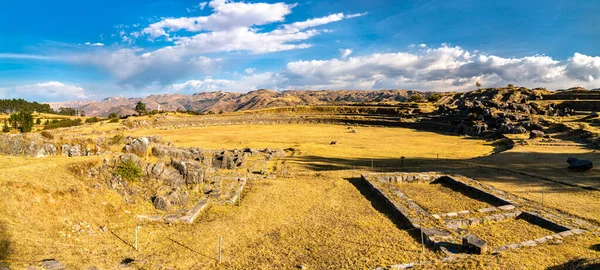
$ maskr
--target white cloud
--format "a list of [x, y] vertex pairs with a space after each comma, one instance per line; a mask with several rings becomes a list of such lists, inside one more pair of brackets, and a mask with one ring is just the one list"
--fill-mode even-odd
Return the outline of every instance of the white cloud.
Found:
[[401, 88], [423, 90], [472, 90], [475, 81], [481, 81], [487, 86], [499, 86], [511, 83], [531, 87], [565, 88], [577, 85], [595, 88], [600, 86], [600, 57], [592, 57], [576, 53], [573, 57], [565, 61], [555, 60], [548, 56], [538, 55], [519, 58], [507, 58], [467, 51], [457, 46], [443, 45], [437, 48], [418, 47], [425, 48], [415, 53], [402, 52], [398, 53], [375, 54], [358, 57], [351, 57], [346, 60], [333, 59], [328, 60], [297, 61], [288, 63], [282, 73], [290, 88], [356, 89]]
[[206, 74], [213, 70], [218, 69], [219, 65], [222, 60], [218, 58], [214, 59], [201, 56], [193, 57], [179, 55], [167, 53], [148, 53], [140, 54], [136, 49], [120, 49], [116, 51], [104, 50], [99, 50], [82, 54], [77, 54], [70, 56], [66, 56], [66, 61], [98, 67], [109, 73], [116, 79], [118, 84], [139, 87], [155, 84], [169, 84], [182, 77], [192, 74]]
[[3, 98], [24, 98], [29, 100], [60, 101], [78, 99], [83, 99], [87, 98], [85, 91], [81, 86], [70, 85], [55, 81], [50, 81], [50, 82], [20, 85], [0, 88], [0, 96]]
[[7, 59], [28, 60], [57, 60], [57, 57], [53, 56], [34, 55], [30, 54], [26, 54], [8, 53], [0, 53], [0, 59]]
[[566, 74], [571, 78], [579, 80], [588, 82], [592, 82], [600, 79], [600, 56], [589, 56], [578, 53], [575, 53], [574, 56], [567, 61], [566, 70], [567, 70]]
[[154, 23], [143, 29], [143, 33], [155, 38], [162, 36], [169, 36], [168, 32], [175, 32], [181, 30], [196, 32], [205, 30], [214, 31], [221, 31], [233, 29], [241, 27], [249, 27], [255, 25], [262, 25], [270, 23], [283, 21], [285, 16], [291, 13], [291, 9], [296, 5], [290, 5], [283, 3], [276, 3], [272, 4], [264, 3], [254, 3], [234, 2], [223, 0], [214, 0], [207, 5], [212, 8], [214, 12], [208, 16], [191, 17], [169, 18], [162, 19], [161, 21]]
[[254, 68], [247, 68], [246, 70], [245, 68], [245, 73], [250, 74], [254, 73], [256, 69]]
[[216, 91], [245, 92], [263, 88], [268, 88], [274, 90], [278, 90], [277, 86], [282, 84], [285, 79], [274, 73], [267, 72], [263, 73], [253, 74], [246, 76], [242, 76], [237, 80], [233, 80], [215, 79], [208, 77], [201, 80], [192, 80], [179, 84], [170, 85], [167, 89], [170, 92], [190, 94], [199, 92]]
[[[467, 51], [460, 47], [451, 47], [443, 45], [437, 48], [429, 48], [421, 49], [416, 52], [378, 53], [362, 56], [338, 59], [299, 61], [289, 62], [284, 69], [277, 73], [267, 72], [244, 77], [237, 80], [226, 80], [219, 83], [220, 90], [249, 91], [259, 88], [282, 89], [382, 89], [389, 88], [439, 91], [462, 90], [473, 90], [476, 81], [482, 82], [486, 87], [503, 86], [509, 84], [514, 84], [529, 87], [546, 87], [551, 89], [566, 88], [579, 85], [589, 88], [600, 88], [600, 57], [592, 57], [576, 53], [574, 56], [564, 61], [555, 60], [548, 56], [538, 55], [516, 58], [506, 58]], [[203, 86], [214, 85], [214, 81], [203, 81]], [[198, 87], [193, 89], [205, 90], [212, 89], [207, 87]]]
[[[341, 13], [276, 26], [274, 30], [263, 32], [255, 27], [284, 20], [296, 4], [276, 3], [251, 3], [217, 0], [206, 3], [213, 11], [209, 16], [173, 18], [166, 18], [151, 24], [140, 32], [135, 31], [128, 34], [122, 27], [118, 27], [118, 36], [124, 44], [132, 45], [136, 39], [143, 35], [153, 37], [165, 36], [167, 41], [173, 44], [151, 51], [132, 48], [108, 49], [98, 49], [78, 54], [65, 56], [69, 61], [98, 67], [113, 75], [117, 80], [118, 84], [139, 87], [156, 84], [167, 85], [190, 76], [210, 76], [211, 72], [219, 68], [222, 60], [209, 58], [207, 54], [234, 52], [248, 52], [254, 54], [259, 54], [298, 49], [305, 49], [313, 46], [307, 40], [326, 31], [326, 29], [314, 29], [319, 26], [349, 18], [357, 17], [365, 14], [345, 15]], [[183, 29], [188, 33], [170, 34]]]
[[340, 49], [340, 57], [342, 58], [346, 58], [354, 51], [351, 49]]
[[102, 43], [93, 43], [87, 42], [83, 44], [85, 45], [99, 47], [101, 47], [105, 45]]
[[208, 3], [209, 2], [203, 2], [199, 4], [198, 7], [200, 10], [203, 10]]
[[419, 44], [418, 47], [423, 48], [427, 47], [427, 45], [422, 43], [423, 44]]

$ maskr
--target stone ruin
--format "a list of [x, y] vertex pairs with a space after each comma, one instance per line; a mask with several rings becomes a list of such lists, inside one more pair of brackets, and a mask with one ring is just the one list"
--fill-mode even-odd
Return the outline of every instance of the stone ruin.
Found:
[[[539, 245], [552, 241], [556, 242], [565, 237], [577, 234], [582, 234], [597, 227], [583, 220], [550, 209], [544, 208], [539, 205], [465, 177], [434, 172], [422, 173], [374, 173], [362, 175], [362, 179], [372, 190], [379, 197], [390, 207], [396, 217], [406, 224], [409, 230], [422, 230], [423, 241], [431, 247], [442, 251], [451, 257], [457, 254], [464, 253], [483, 254], [487, 253], [498, 254], [507, 250]], [[443, 183], [449, 187], [459, 196], [466, 196], [493, 206], [475, 210], [458, 209], [454, 212], [446, 213], [430, 213], [406, 195], [397, 187], [395, 183], [430, 184], [435, 181]], [[542, 227], [555, 233], [538, 238], [498, 247], [490, 247], [485, 240], [469, 232], [469, 227], [478, 225], [483, 226], [509, 219], [521, 219], [533, 225]], [[402, 268], [402, 265], [394, 267]]]
[[[215, 150], [195, 148], [182, 148], [173, 146], [169, 143], [163, 143], [159, 137], [143, 137], [141, 138], [128, 138], [121, 155], [105, 159], [100, 167], [92, 169], [89, 176], [102, 178], [110, 190], [115, 190], [121, 194], [127, 202], [134, 203], [140, 197], [151, 202], [158, 211], [165, 214], [149, 215], [137, 215], [137, 219], [149, 221], [193, 223], [196, 217], [210, 204], [234, 204], [240, 197], [246, 183], [251, 179], [264, 178], [265, 161], [286, 156], [285, 150], [277, 149], [251, 149]], [[130, 161], [143, 170], [140, 183], [131, 183], [123, 179], [114, 172], [118, 165]], [[198, 202], [188, 210], [184, 209], [194, 201]], [[151, 158], [144, 159], [145, 154], [149, 154]]]
[[89, 156], [102, 154], [104, 151], [97, 142], [92, 148], [83, 143], [70, 144], [68, 143], [61, 143], [57, 140], [49, 139], [35, 133], [29, 134], [10, 134], [0, 135], [0, 153], [12, 156], [26, 156], [39, 158], [51, 156], [61, 155], [67, 157]]

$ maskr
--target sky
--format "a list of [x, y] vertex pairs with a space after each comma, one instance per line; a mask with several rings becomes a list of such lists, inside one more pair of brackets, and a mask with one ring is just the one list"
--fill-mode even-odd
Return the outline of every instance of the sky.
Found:
[[157, 0], [101, 1], [6, 1], [0, 5], [0, 64], [0, 98], [21, 98], [43, 102], [79, 100], [97, 100], [112, 96], [139, 97], [155, 94], [190, 94], [206, 91], [246, 92], [263, 88], [275, 90], [374, 89], [406, 89], [430, 91], [466, 91], [474, 89], [477, 80], [485, 87], [512, 85], [558, 89], [580, 86], [591, 89], [600, 87], [600, 26], [596, 19], [600, 11], [600, 1], [535, 0], [519, 1], [440, 0], [396, 1], [371, 0], [247, 1], [230, 0], [198, 1]]

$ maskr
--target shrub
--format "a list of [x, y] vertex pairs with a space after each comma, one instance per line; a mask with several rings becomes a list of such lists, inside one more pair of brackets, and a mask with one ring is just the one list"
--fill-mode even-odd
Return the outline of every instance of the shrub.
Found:
[[51, 133], [45, 130], [44, 129], [41, 133], [42, 136], [48, 139], [54, 140], [52, 139], [54, 139], [54, 135]]
[[87, 119], [86, 118], [85, 123], [95, 123], [101, 121], [101, 119], [97, 117], [92, 117]]
[[111, 119], [110, 119], [108, 123], [119, 123], [119, 118], [113, 118]]
[[109, 144], [113, 145], [120, 144], [122, 141], [124, 137], [123, 134], [116, 134], [116, 135], [112, 137], [109, 141]]
[[109, 119], [115, 119], [120, 117], [114, 112], [112, 114], [111, 112], [108, 116]]
[[5, 133], [10, 132], [10, 128], [7, 124], [7, 122], [5, 119], [4, 124], [2, 129], [2, 133], [3, 132]]
[[413, 102], [420, 102], [424, 99], [422, 95], [418, 93], [416, 93], [410, 96], [410, 100]]
[[129, 160], [123, 161], [119, 164], [115, 170], [115, 174], [121, 176], [123, 180], [132, 181], [138, 181], [139, 179], [142, 175], [142, 169], [138, 166], [135, 163], [135, 162], [130, 159]]
[[41, 120], [42, 119], [38, 118], [36, 120], [36, 125], [40, 125], [41, 124]]
[[49, 123], [46, 123], [44, 128], [45, 130], [52, 129], [67, 127], [76, 126], [81, 125], [82, 123], [81, 119], [68, 119], [56, 120], [56, 119]]
[[433, 102], [437, 102], [441, 99], [441, 95], [437, 94], [432, 94], [427, 97], [428, 101]]

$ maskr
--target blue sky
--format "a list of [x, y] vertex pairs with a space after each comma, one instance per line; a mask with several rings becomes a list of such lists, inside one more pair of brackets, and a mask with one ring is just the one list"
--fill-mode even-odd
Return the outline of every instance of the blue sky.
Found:
[[539, 86], [555, 89], [581, 85], [588, 88], [600, 88], [600, 26], [595, 17], [600, 11], [600, 1], [381, 1], [215, 1], [105, 1], [94, 3], [87, 1], [5, 1], [0, 9], [0, 53], [0, 98], [22, 97], [30, 100], [53, 101], [102, 98], [115, 95], [140, 96], [158, 93], [193, 93], [203, 91], [249, 91], [260, 88], [280, 90], [293, 89], [409, 89], [439, 91], [463, 91], [472, 89], [477, 80], [485, 86], [498, 86], [510, 83], [533, 87]]

